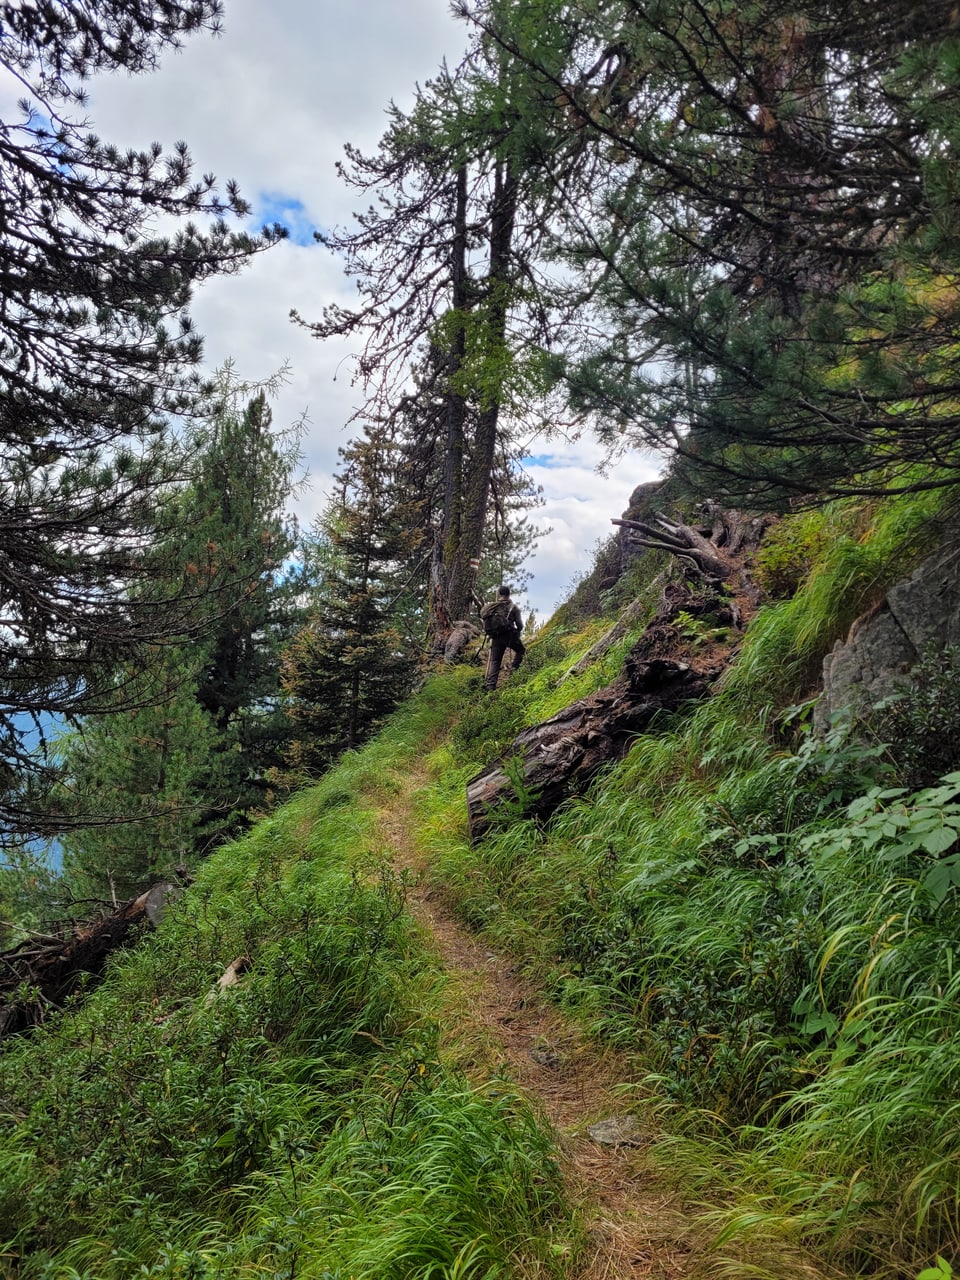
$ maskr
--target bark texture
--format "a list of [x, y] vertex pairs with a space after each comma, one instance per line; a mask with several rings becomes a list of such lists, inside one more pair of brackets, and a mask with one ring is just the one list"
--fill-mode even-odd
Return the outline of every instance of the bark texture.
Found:
[[483, 632], [481, 627], [469, 619], [461, 619], [451, 624], [451, 628], [446, 637], [443, 649], [443, 660], [445, 664], [453, 664], [460, 658], [468, 644], [482, 636]]
[[773, 516], [750, 516], [735, 510], [723, 508], [713, 501], [706, 501], [698, 508], [695, 520], [685, 524], [657, 514], [649, 521], [616, 518], [612, 523], [624, 529], [633, 545], [644, 549], [665, 552], [677, 558], [685, 569], [711, 588], [733, 583], [756, 603], [760, 596], [749, 576], [749, 557], [759, 544], [765, 530], [773, 520]]
[[50, 1014], [60, 1009], [84, 982], [101, 977], [110, 954], [136, 941], [143, 931], [157, 922], [164, 902], [178, 887], [167, 883], [157, 885], [91, 924], [79, 926], [63, 937], [33, 937], [0, 955], [0, 1038], [21, 1033], [43, 1023]]
[[669, 659], [632, 657], [616, 682], [575, 703], [547, 721], [527, 729], [517, 736], [503, 759], [470, 780], [467, 786], [467, 806], [471, 837], [477, 839], [494, 823], [498, 809], [514, 814], [518, 807], [525, 815], [546, 818], [569, 796], [581, 790], [603, 765], [624, 755], [632, 738], [646, 729], [657, 712], [674, 710], [707, 692], [709, 679], [686, 663]]
[[[522, 731], [501, 758], [467, 783], [466, 800], [471, 838], [480, 838], [502, 814], [547, 817], [567, 798], [581, 792], [603, 765], [624, 757], [634, 736], [646, 731], [657, 713], [675, 711], [685, 703], [704, 696], [735, 655], [745, 626], [761, 595], [750, 575], [751, 557], [773, 517], [745, 515], [705, 502], [689, 524], [655, 515], [649, 520], [614, 520], [643, 549], [666, 551], [683, 566], [683, 575], [664, 573], [657, 610], [630, 652], [620, 676], [612, 684], [573, 704], [549, 720]], [[629, 605], [615, 624], [565, 676], [577, 675], [599, 659], [637, 623], [644, 605], [639, 599]]]

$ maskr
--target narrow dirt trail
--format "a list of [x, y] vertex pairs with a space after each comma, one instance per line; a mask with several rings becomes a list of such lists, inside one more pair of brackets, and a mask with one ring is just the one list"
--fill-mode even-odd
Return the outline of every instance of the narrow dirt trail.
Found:
[[[466, 1071], [479, 1081], [498, 1073], [513, 1081], [557, 1135], [560, 1161], [571, 1202], [577, 1206], [590, 1243], [576, 1280], [678, 1280], [687, 1274], [692, 1242], [679, 1203], [660, 1183], [646, 1150], [649, 1140], [640, 1128], [619, 1145], [596, 1142], [586, 1130], [597, 1121], [622, 1116], [630, 1104], [617, 1095], [617, 1087], [630, 1080], [625, 1063], [614, 1054], [601, 1052], [552, 1006], [539, 990], [516, 974], [509, 957], [495, 953], [458, 921], [441, 895], [419, 881], [426, 862], [411, 835], [416, 826], [409, 803], [395, 796], [379, 816], [383, 846], [397, 865], [417, 877], [408, 899], [411, 911], [432, 938], [448, 978], [448, 1045]], [[409, 778], [407, 796], [412, 796], [418, 780]]]

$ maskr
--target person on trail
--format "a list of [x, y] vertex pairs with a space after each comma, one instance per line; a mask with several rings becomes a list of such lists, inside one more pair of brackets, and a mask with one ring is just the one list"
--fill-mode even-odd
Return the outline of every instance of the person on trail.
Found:
[[509, 647], [513, 652], [513, 670], [519, 667], [525, 654], [525, 647], [520, 638], [523, 622], [519, 607], [510, 599], [510, 588], [504, 585], [498, 588], [497, 599], [483, 605], [479, 613], [484, 630], [490, 641], [490, 649], [483, 687], [491, 691], [496, 689], [504, 654]]

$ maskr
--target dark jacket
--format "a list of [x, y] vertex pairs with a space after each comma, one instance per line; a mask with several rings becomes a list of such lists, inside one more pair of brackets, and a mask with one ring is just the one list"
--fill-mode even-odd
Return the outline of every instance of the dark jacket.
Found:
[[514, 626], [518, 634], [523, 630], [523, 619], [518, 605], [509, 599], [510, 607], [507, 620], [510, 625]]

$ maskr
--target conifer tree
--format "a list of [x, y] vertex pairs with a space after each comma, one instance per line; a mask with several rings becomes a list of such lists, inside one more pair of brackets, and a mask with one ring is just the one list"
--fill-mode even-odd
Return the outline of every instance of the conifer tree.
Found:
[[278, 700], [280, 652], [304, 620], [304, 570], [294, 557], [299, 545], [299, 530], [286, 509], [295, 485], [302, 422], [282, 433], [275, 432], [265, 390], [260, 390], [240, 409], [242, 389], [232, 388], [227, 380], [229, 408], [215, 415], [202, 437], [202, 455], [195, 480], [186, 490], [178, 507], [180, 526], [190, 531], [189, 542], [176, 553], [199, 573], [228, 578], [243, 586], [228, 602], [211, 597], [197, 646], [203, 657], [196, 697], [225, 741], [238, 744], [248, 783], [235, 789], [240, 796], [264, 787], [267, 773], [280, 763], [290, 726]]
[[[57, 795], [65, 871], [73, 896], [126, 897], [181, 865], [189, 867], [267, 803], [274, 788], [268, 775], [280, 765], [291, 730], [280, 696], [280, 650], [302, 624], [302, 572], [286, 567], [296, 548], [296, 527], [285, 514], [298, 454], [296, 431], [285, 440], [272, 432], [270, 413], [263, 390], [242, 406], [239, 388], [222, 388], [234, 405], [219, 412], [197, 437], [195, 482], [168, 498], [172, 521], [180, 531], [175, 541], [154, 551], [158, 575], [198, 581], [204, 607], [195, 641], [155, 647], [143, 668], [117, 668], [117, 707], [85, 720], [64, 743], [63, 777]], [[241, 594], [223, 607], [202, 592], [204, 577], [225, 577], [244, 585]]]
[[[113, 676], [118, 662], [189, 628], [196, 594], [192, 584], [169, 580], [167, 594], [136, 591], [153, 572], [143, 552], [166, 535], [159, 498], [184, 471], [184, 459], [166, 429], [172, 415], [189, 413], [196, 403], [201, 342], [186, 311], [193, 286], [215, 274], [235, 271], [272, 238], [233, 234], [223, 218], [249, 211], [232, 183], [219, 198], [211, 177], [196, 178], [184, 143], [165, 154], [158, 144], [125, 153], [95, 135], [83, 117], [86, 79], [97, 72], [139, 73], [155, 69], [163, 52], [178, 47], [185, 35], [218, 29], [220, 0], [83, 0], [20, 0], [0, 5], [0, 64], [10, 82], [22, 86], [22, 100], [0, 120], [0, 562], [0, 811], [4, 833], [30, 828], [36, 815], [27, 775], [37, 761], [29, 748], [30, 716], [89, 714], [117, 702]], [[178, 229], [162, 235], [154, 229], [158, 214]], [[209, 215], [213, 222], [205, 232], [190, 220]]]
[[[383, 422], [403, 420], [412, 427], [411, 444], [421, 446], [426, 435], [441, 485], [434, 532], [431, 601], [433, 632], [441, 638], [455, 619], [467, 616], [477, 583], [475, 565], [482, 555], [498, 448], [505, 457], [514, 419], [543, 388], [547, 359], [545, 348], [555, 327], [550, 284], [535, 266], [554, 197], [551, 182], [544, 182], [545, 162], [555, 144], [550, 125], [557, 109], [544, 110], [543, 81], [501, 48], [479, 38], [455, 72], [445, 69], [419, 92], [410, 113], [391, 108], [390, 126], [372, 157], [349, 148], [342, 174], [352, 188], [379, 201], [358, 215], [357, 227], [323, 237], [357, 279], [361, 300], [357, 308], [328, 307], [321, 322], [309, 326], [318, 337], [361, 333], [366, 344], [357, 369], [367, 397], [364, 413]], [[543, 21], [538, 27], [539, 50], [552, 62], [566, 39], [563, 28]]]
[[340, 490], [315, 525], [313, 577], [317, 579], [313, 616], [285, 653], [283, 683], [297, 731], [289, 762], [295, 770], [316, 773], [329, 765], [342, 751], [357, 747], [409, 690], [419, 656], [411, 630], [418, 606], [412, 596], [410, 566], [421, 538], [414, 512], [416, 504], [404, 495], [396, 483], [394, 446], [386, 429], [369, 425], [363, 437], [340, 452], [345, 465], [338, 479]]
[[802, 492], [889, 492], [917, 485], [956, 483], [960, 462], [956, 342], [958, 80], [955, 12], [951, 4], [839, 6], [814, 0], [768, 0], [742, 7], [719, 0], [669, 0], [655, 5], [570, 3], [560, 6], [573, 37], [565, 67], [558, 75], [526, 39], [522, 14], [541, 8], [538, 0], [517, 5], [469, 7], [483, 34], [553, 84], [590, 181], [556, 218], [554, 243], [580, 281], [581, 304], [593, 311], [595, 340], [566, 368], [577, 411], [592, 411], [604, 436], [671, 451], [713, 487], [753, 491], [754, 502]]
[[212, 836], [205, 816], [213, 806], [221, 816], [229, 813], [231, 779], [220, 774], [219, 736], [212, 721], [197, 702], [198, 662], [186, 650], [178, 649], [157, 656], [162, 671], [151, 673], [150, 704], [89, 718], [65, 745], [64, 771], [57, 791], [62, 815], [75, 823], [60, 835], [66, 896], [77, 901], [123, 902], [159, 880], [177, 875], [179, 868], [193, 867]]
[[[437, 589], [437, 562], [447, 511], [456, 510], [456, 485], [450, 485], [451, 456], [447, 415], [449, 397], [444, 394], [442, 373], [438, 382], [431, 382], [428, 359], [426, 370], [417, 369], [415, 392], [402, 401], [396, 427], [399, 446], [394, 465], [400, 490], [418, 496], [410, 511], [422, 534], [410, 581], [429, 610], [426, 616], [428, 631], [436, 634], [436, 619], [429, 614], [432, 589]], [[523, 446], [513, 440], [515, 422], [511, 421], [509, 430], [498, 430], [483, 529], [484, 536], [477, 569], [469, 576], [478, 596], [487, 595], [499, 584], [508, 580], [520, 589], [527, 576], [522, 565], [539, 538], [548, 531], [532, 523], [531, 514], [542, 502], [542, 490], [532, 483], [524, 465]], [[463, 445], [469, 448], [475, 406], [463, 402]]]

